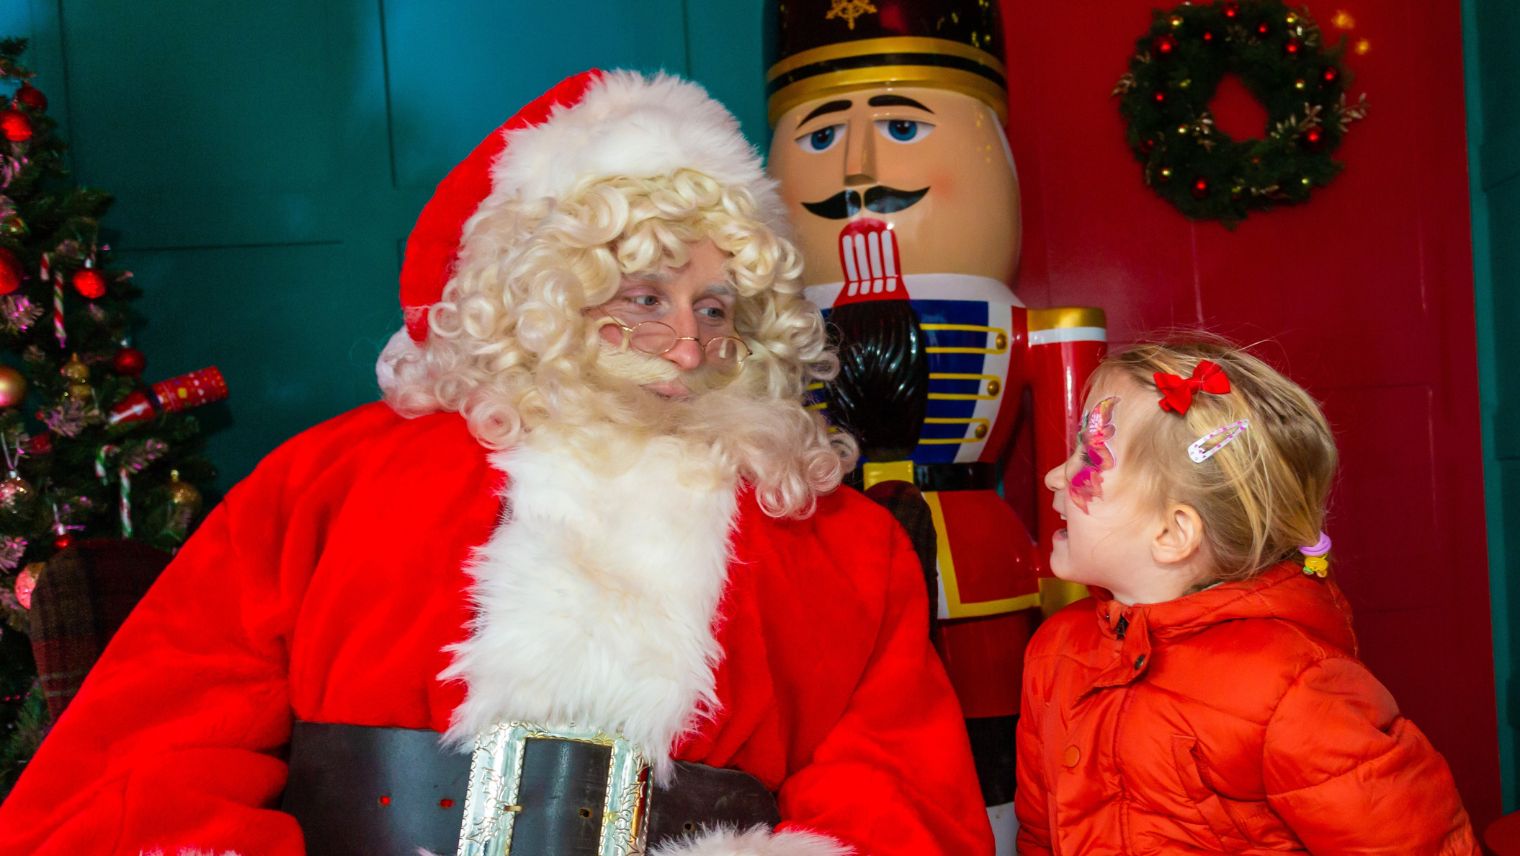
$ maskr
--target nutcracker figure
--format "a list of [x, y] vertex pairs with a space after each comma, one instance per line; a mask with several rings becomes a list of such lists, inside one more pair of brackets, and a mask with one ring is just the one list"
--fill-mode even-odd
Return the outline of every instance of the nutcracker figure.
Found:
[[1013, 848], [1014, 727], [1018, 709], [1023, 647], [1039, 616], [1082, 595], [1046, 572], [1051, 538], [1061, 523], [1047, 502], [1028, 499], [1040, 475], [1066, 458], [1077, 427], [1083, 383], [1106, 349], [1103, 312], [1093, 308], [1027, 309], [1012, 291], [1021, 234], [1017, 176], [1003, 128], [1007, 107], [997, 4], [975, 0], [785, 0], [768, 11], [768, 112], [774, 130], [768, 162], [796, 228], [810, 298], [827, 312], [841, 351], [842, 374], [816, 393], [815, 406], [862, 442], [860, 485], [894, 511], [917, 542], [936, 609], [935, 639], [962, 703], [1000, 853]]

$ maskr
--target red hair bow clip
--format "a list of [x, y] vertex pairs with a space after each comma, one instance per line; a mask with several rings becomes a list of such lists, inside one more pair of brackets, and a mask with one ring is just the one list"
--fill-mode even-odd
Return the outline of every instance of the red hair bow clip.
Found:
[[1163, 394], [1158, 404], [1163, 411], [1185, 414], [1191, 405], [1194, 397], [1200, 391], [1212, 394], [1224, 394], [1232, 391], [1229, 380], [1220, 366], [1208, 360], [1200, 360], [1189, 379], [1173, 374], [1157, 372], [1153, 375], [1157, 390]]

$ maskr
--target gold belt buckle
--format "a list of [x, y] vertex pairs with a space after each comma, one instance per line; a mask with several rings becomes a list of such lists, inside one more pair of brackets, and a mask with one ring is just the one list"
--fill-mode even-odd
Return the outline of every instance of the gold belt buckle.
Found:
[[648, 761], [626, 738], [593, 729], [566, 728], [554, 729], [531, 723], [515, 721], [498, 723], [475, 740], [457, 856], [504, 856], [511, 853], [511, 839], [517, 813], [523, 810], [519, 800], [524, 753], [528, 739], [553, 739], [577, 741], [610, 747], [609, 775], [598, 856], [639, 856], [644, 850], [646, 832], [643, 811], [648, 784]]

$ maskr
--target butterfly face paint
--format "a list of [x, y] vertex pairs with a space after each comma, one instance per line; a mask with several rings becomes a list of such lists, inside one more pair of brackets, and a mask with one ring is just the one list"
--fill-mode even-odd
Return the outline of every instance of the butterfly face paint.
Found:
[[1102, 473], [1115, 465], [1115, 459], [1109, 444], [1117, 430], [1112, 420], [1113, 412], [1119, 400], [1119, 396], [1109, 396], [1096, 403], [1087, 413], [1077, 439], [1080, 448], [1081, 466], [1068, 483], [1068, 493], [1072, 503], [1087, 514], [1090, 502], [1102, 498]]

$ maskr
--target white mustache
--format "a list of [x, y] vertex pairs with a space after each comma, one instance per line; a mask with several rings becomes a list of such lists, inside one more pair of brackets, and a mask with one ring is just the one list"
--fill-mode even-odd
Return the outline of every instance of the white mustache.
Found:
[[629, 349], [621, 349], [600, 341], [596, 356], [597, 367], [603, 373], [609, 376], [641, 385], [679, 379], [683, 374], [673, 363], [660, 357], [645, 354]]

